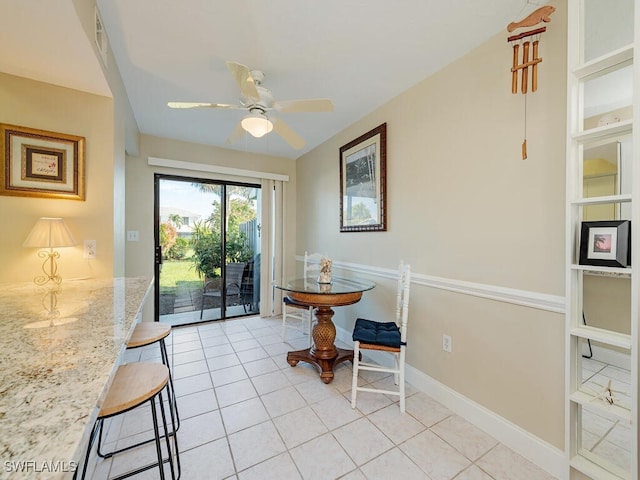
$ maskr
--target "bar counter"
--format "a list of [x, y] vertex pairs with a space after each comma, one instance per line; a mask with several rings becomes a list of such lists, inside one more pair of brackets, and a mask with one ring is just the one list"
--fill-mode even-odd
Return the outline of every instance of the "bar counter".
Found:
[[152, 281], [148, 278], [130, 278], [64, 280], [60, 286], [39, 287], [32, 283], [14, 284], [0, 284], [0, 478], [71, 478], [74, 464], [83, 457], [89, 434], [103, 397], [122, 358], [121, 353], [151, 289]]

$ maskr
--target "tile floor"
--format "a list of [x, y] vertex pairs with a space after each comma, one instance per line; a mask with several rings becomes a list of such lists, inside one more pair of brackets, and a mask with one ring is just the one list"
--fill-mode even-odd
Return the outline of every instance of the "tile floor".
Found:
[[[248, 317], [239, 319], [175, 328], [167, 343], [173, 360], [173, 374], [182, 424], [178, 433], [183, 479], [287, 480], [292, 479], [388, 479], [392, 478], [436, 480], [545, 480], [553, 477], [426, 395], [407, 386], [406, 413], [400, 414], [396, 397], [362, 392], [358, 396], [358, 409], [350, 407], [351, 363], [345, 362], [337, 368], [334, 381], [328, 385], [321, 382], [314, 368], [302, 362], [292, 369], [286, 362], [286, 351], [306, 347], [306, 339], [293, 330], [285, 343], [281, 342], [279, 318]], [[106, 448], [125, 445], [151, 433], [149, 408], [140, 407], [108, 423]], [[155, 447], [151, 444], [106, 460], [98, 460], [92, 479], [101, 480], [154, 460]], [[159, 361], [158, 347], [127, 351], [126, 361]], [[360, 382], [381, 385], [392, 383], [392, 377], [373, 372], [363, 372]], [[159, 477], [157, 470], [150, 470], [133, 478], [152, 479]]]

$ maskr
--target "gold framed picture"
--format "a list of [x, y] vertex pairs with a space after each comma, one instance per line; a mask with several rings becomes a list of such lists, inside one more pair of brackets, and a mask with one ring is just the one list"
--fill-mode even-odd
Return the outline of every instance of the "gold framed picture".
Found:
[[386, 122], [340, 148], [340, 232], [386, 231], [387, 227], [386, 176]]
[[34, 129], [26, 127], [4, 124], [0, 124], [0, 129], [3, 166], [0, 175], [0, 195], [85, 200], [85, 137]]

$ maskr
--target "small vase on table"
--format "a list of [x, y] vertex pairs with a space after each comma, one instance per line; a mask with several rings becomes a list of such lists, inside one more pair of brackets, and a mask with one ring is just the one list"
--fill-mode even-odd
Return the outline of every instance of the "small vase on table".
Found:
[[331, 270], [332, 260], [323, 257], [320, 261], [320, 270], [318, 279], [318, 283], [323, 284], [331, 284]]

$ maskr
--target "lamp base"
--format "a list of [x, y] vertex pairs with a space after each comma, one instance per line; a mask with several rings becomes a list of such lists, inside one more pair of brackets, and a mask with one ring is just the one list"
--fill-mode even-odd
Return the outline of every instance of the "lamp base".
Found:
[[38, 251], [38, 256], [45, 259], [42, 265], [42, 270], [44, 274], [34, 277], [34, 284], [41, 286], [47, 284], [48, 282], [52, 282], [58, 286], [62, 281], [62, 277], [57, 272], [57, 263], [56, 261], [60, 256], [58, 252], [51, 249], [48, 251], [44, 250]]

